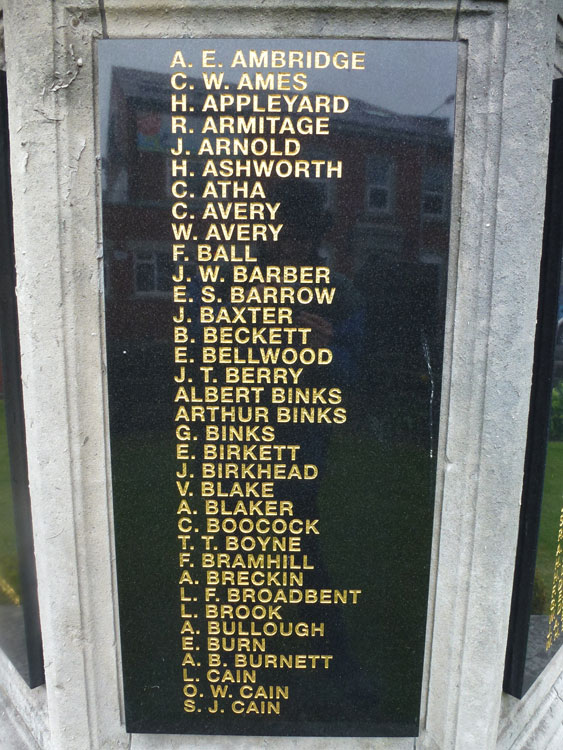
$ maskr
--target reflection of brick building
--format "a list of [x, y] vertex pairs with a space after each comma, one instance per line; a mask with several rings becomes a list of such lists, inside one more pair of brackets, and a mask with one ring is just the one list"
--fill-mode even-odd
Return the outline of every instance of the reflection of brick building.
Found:
[[[332, 267], [353, 278], [364, 269], [399, 263], [420, 263], [436, 265], [443, 298], [448, 240], [452, 138], [446, 118], [400, 115], [354, 99], [345, 115], [331, 115], [331, 136], [318, 136], [309, 143], [308, 136], [301, 136], [302, 158], [343, 160], [343, 178], [320, 180], [326, 207], [332, 217], [331, 227], [321, 243], [321, 253]], [[170, 93], [167, 75], [119, 68], [113, 72], [107, 151], [104, 160], [104, 222], [109, 325], [114, 335], [125, 340], [164, 314], [162, 302], [170, 288], [170, 149], [176, 138], [170, 135]], [[194, 155], [201, 140], [202, 116], [196, 114], [205, 92], [200, 88], [190, 94], [195, 101], [194, 134], [183, 137]], [[197, 158], [190, 157], [194, 173], [194, 215], [202, 214], [203, 201], [197, 198], [203, 184]], [[111, 316], [113, 294], [120, 298], [121, 314], [114, 320]], [[135, 237], [124, 246], [122, 236]], [[125, 303], [130, 304], [130, 315], [124, 314]]]
[[447, 119], [399, 115], [389, 112], [373, 112], [364, 102], [354, 102], [336, 132], [335, 149], [343, 154], [348, 167], [336, 190], [334, 201], [335, 224], [342, 229], [333, 237], [337, 257], [347, 256], [349, 261], [340, 260], [339, 265], [348, 270], [351, 261], [356, 271], [373, 252], [382, 263], [402, 262], [441, 262], [446, 259], [449, 239], [449, 213], [452, 142]]

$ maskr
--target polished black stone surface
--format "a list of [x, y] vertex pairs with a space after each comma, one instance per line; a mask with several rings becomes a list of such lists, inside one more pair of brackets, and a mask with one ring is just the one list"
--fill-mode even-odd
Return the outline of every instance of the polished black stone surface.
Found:
[[30, 499], [29, 493], [18, 322], [9, 158], [8, 101], [5, 70], [0, 72], [0, 647], [31, 688], [44, 683], [44, 676]]
[[563, 645], [563, 510], [561, 496], [563, 477], [563, 295], [562, 258], [563, 234], [563, 79], [553, 81], [550, 143], [542, 256], [535, 347], [533, 382], [530, 397], [527, 446], [522, 494], [521, 513], [505, 671], [504, 691], [520, 698], [531, 686]]
[[[446, 292], [457, 45], [453, 43], [286, 39], [111, 40], [100, 43], [100, 104], [103, 165], [103, 221], [108, 374], [119, 605], [127, 728], [135, 732], [345, 736], [416, 735], [418, 730], [434, 496]], [[240, 475], [242, 463], [297, 475], [255, 487], [255, 474]], [[262, 390], [213, 393], [213, 387], [232, 386], [234, 377], [258, 378], [258, 366], [270, 374], [245, 385]], [[245, 595], [251, 610], [217, 618], [206, 606], [238, 606]], [[249, 428], [250, 433], [216, 439], [208, 427]], [[288, 422], [278, 407], [316, 410]], [[210, 459], [210, 445], [232, 450], [228, 462]], [[310, 519], [309, 534], [286, 530], [287, 522]], [[219, 354], [209, 336], [224, 335], [224, 362], [210, 361]], [[211, 480], [207, 472], [227, 471], [229, 462], [240, 476]], [[190, 227], [190, 240], [174, 240], [172, 225]], [[271, 446], [299, 446], [261, 456], [252, 451]], [[226, 532], [204, 531], [216, 519], [227, 524]], [[227, 336], [255, 335], [254, 341], [229, 343]], [[172, 114], [171, 94], [188, 97]], [[300, 282], [288, 277], [288, 268], [302, 269]], [[177, 443], [185, 445], [190, 458], [177, 457]], [[313, 595], [339, 603], [305, 603]], [[307, 329], [290, 342], [288, 328]], [[214, 405], [241, 410], [213, 414]], [[260, 516], [271, 493], [271, 515]], [[272, 166], [269, 179], [254, 173]], [[212, 499], [224, 514], [212, 516]], [[216, 651], [215, 629], [224, 629]], [[203, 423], [193, 407], [205, 408]], [[243, 530], [229, 531], [234, 518]], [[262, 517], [265, 531], [252, 527]], [[218, 240], [233, 231], [240, 238]], [[183, 245], [174, 260], [173, 243]], [[252, 280], [240, 278], [258, 267]], [[250, 447], [247, 458], [235, 451]]]

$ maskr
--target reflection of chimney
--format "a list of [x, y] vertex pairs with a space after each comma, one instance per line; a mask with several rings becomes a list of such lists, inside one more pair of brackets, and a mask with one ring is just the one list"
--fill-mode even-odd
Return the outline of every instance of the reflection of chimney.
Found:
[[444, 106], [451, 104], [455, 102], [455, 93], [448, 95], [441, 103], [430, 112], [429, 112], [427, 116], [431, 116]]

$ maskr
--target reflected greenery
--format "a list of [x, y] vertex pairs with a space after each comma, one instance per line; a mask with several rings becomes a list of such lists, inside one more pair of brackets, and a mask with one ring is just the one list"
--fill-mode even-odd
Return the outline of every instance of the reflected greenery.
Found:
[[563, 503], [563, 441], [549, 440], [547, 451], [541, 521], [540, 526], [532, 608], [532, 614], [549, 614], [550, 603], [555, 561], [560, 514]]
[[556, 381], [552, 390], [551, 409], [549, 431], [549, 441], [563, 441], [563, 381]]
[[5, 405], [3, 397], [0, 401], [0, 604], [7, 604], [20, 605], [20, 582], [19, 578], [12, 496], [5, 409]]
[[532, 614], [549, 615], [557, 546], [557, 541], [561, 511], [563, 504], [563, 380], [554, 378], [551, 401], [551, 408], [542, 500], [542, 508], [538, 544], [532, 606]]

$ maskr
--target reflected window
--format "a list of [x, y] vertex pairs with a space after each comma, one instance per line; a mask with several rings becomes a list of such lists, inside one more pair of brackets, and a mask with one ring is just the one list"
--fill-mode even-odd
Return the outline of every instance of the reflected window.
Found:
[[394, 196], [394, 164], [389, 160], [379, 156], [372, 156], [368, 158], [366, 168], [366, 180], [367, 184], [366, 195], [367, 208], [370, 212], [383, 213], [391, 213], [393, 208]]
[[172, 281], [171, 277], [174, 269], [174, 265], [169, 254], [150, 249], [153, 243], [139, 243], [134, 252], [134, 265], [135, 295], [166, 295], [172, 288]]
[[[320, 177], [310, 177], [309, 181], [315, 184], [320, 195], [322, 203], [322, 207], [327, 211], [332, 207], [334, 200], [333, 196], [335, 191], [334, 180], [327, 178], [324, 174]], [[306, 146], [303, 152], [304, 157], [311, 160], [328, 161], [334, 158], [334, 152], [327, 150], [316, 149]]]
[[427, 166], [424, 171], [422, 181], [422, 200], [421, 198], [423, 216], [430, 218], [445, 218], [447, 214], [448, 198], [447, 194], [448, 174], [442, 166]]
[[322, 207], [325, 209], [330, 209], [332, 202], [333, 185], [330, 179], [320, 179], [311, 178], [311, 180], [317, 185], [321, 195]]

